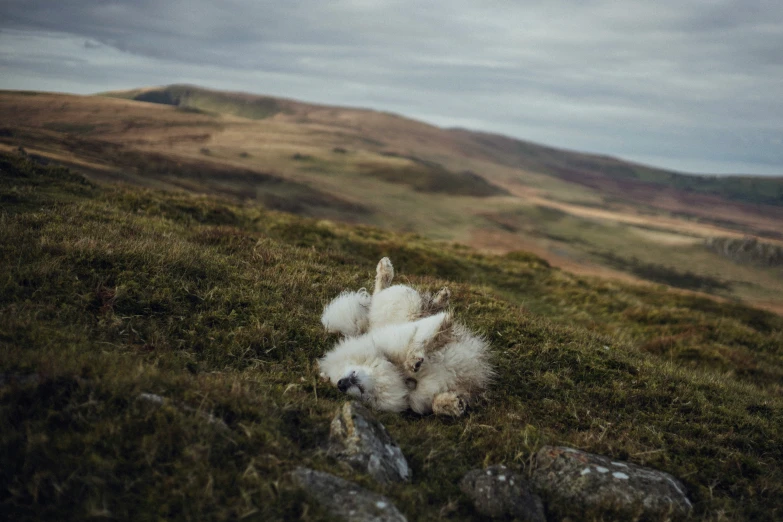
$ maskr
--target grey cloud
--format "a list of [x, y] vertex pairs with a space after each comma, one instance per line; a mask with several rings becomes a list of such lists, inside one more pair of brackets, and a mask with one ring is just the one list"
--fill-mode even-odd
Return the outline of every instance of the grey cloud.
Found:
[[[759, 164], [782, 164], [778, 143], [783, 133], [783, 105], [778, 101], [783, 79], [783, 2], [751, 0], [628, 2], [562, 0], [518, 2], [507, 0], [417, 2], [413, 0], [262, 1], [150, 0], [5, 0], [0, 10], [1, 65], [5, 71], [37, 78], [61, 74], [76, 82], [80, 66], [84, 84], [126, 81], [125, 87], [180, 81], [297, 97], [319, 102], [371, 106], [441, 123], [471, 122], [485, 130], [497, 130], [526, 139], [541, 139], [554, 145], [641, 157], [692, 156], [714, 165], [714, 159]], [[68, 53], [23, 50], [17, 43], [23, 34], [44, 38], [69, 35], [82, 44]], [[116, 67], [100, 56], [111, 56], [125, 63]], [[76, 64], [91, 53], [89, 63]]]

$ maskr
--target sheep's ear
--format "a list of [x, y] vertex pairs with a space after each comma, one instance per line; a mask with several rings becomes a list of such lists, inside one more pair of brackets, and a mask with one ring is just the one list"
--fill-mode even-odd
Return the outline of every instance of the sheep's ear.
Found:
[[412, 331], [410, 336], [406, 344], [406, 346], [410, 347], [415, 343], [417, 342], [417, 335], [419, 328], [418, 326], [415, 326]]
[[443, 312], [418, 321], [417, 330], [412, 341], [427, 351], [431, 351], [436, 350], [444, 346], [452, 340], [453, 336], [453, 319], [451, 313]]
[[452, 313], [444, 313], [444, 316], [437, 330], [430, 340], [427, 346], [427, 350], [430, 351], [438, 350], [453, 340], [453, 330], [454, 322]]
[[431, 302], [432, 310], [435, 311], [439, 311], [444, 310], [449, 307], [451, 295], [451, 291], [448, 287], [444, 286], [441, 290], [434, 295]]

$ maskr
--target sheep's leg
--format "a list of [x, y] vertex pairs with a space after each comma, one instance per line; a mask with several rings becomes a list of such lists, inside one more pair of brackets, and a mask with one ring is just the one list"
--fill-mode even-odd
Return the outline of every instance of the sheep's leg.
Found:
[[407, 356], [404, 365], [406, 372], [409, 376], [420, 371], [422, 366], [425, 362], [430, 354], [434, 353], [441, 349], [453, 340], [453, 318], [451, 314], [447, 312], [431, 337], [423, 339], [417, 339], [409, 344]]
[[435, 396], [433, 400], [432, 409], [434, 414], [447, 416], [458, 417], [464, 414], [468, 405], [465, 400], [453, 392], [445, 392]]
[[431, 302], [431, 312], [436, 313], [445, 310], [450, 305], [451, 292], [448, 287], [444, 287], [434, 295]]
[[376, 269], [376, 273], [374, 293], [375, 295], [390, 286], [394, 276], [394, 271], [393, 266], [388, 257], [384, 257], [379, 262]]

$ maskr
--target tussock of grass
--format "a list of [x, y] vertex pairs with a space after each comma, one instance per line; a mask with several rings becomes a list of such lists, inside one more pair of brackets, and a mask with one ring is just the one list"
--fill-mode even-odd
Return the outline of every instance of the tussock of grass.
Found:
[[[298, 464], [329, 471], [391, 496], [410, 520], [469, 519], [475, 515], [457, 488], [458, 479], [471, 468], [496, 463], [526, 467], [533, 452], [545, 443], [570, 445], [668, 471], [685, 481], [699, 520], [777, 519], [783, 494], [783, 319], [766, 312], [648, 287], [629, 286], [576, 277], [556, 270], [529, 253], [487, 258], [461, 246], [432, 243], [421, 238], [300, 218], [216, 199], [92, 184], [66, 170], [40, 167], [18, 157], [0, 159], [0, 372], [6, 385], [0, 387], [0, 510], [11, 520], [110, 518], [192, 518], [277, 520], [324, 516], [284, 478]], [[344, 399], [335, 389], [319, 382], [311, 365], [332, 343], [317, 321], [324, 303], [343, 289], [369, 286], [375, 262], [383, 255], [391, 256], [401, 279], [433, 289], [449, 282], [458, 316], [491, 340], [500, 375], [487, 404], [460, 420], [389, 414], [379, 415], [408, 457], [414, 483], [383, 488], [328, 458], [322, 448], [332, 413]], [[170, 399], [161, 406], [138, 399], [140, 393], [157, 393]], [[212, 412], [230, 428], [218, 430], [197, 412]]]

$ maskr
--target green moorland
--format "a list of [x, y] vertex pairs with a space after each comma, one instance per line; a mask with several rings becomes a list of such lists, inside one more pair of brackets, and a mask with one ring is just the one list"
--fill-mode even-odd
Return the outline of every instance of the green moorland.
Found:
[[278, 101], [274, 98], [254, 95], [244, 95], [240, 93], [229, 93], [209, 90], [187, 85], [173, 85], [161, 88], [139, 89], [117, 92], [101, 93], [100, 95], [175, 106], [183, 110], [200, 112], [230, 114], [252, 119], [265, 119], [281, 111]]
[[[684, 480], [698, 520], [780, 520], [783, 514], [783, 317], [735, 304], [722, 303], [653, 286], [633, 286], [573, 276], [523, 252], [493, 258], [467, 248], [379, 230], [308, 219], [208, 197], [92, 183], [65, 169], [39, 166], [22, 157], [0, 156], [0, 515], [3, 520], [136, 519], [322, 519], [325, 514], [289, 483], [285, 474], [299, 464], [328, 471], [390, 496], [410, 520], [468, 520], [476, 515], [456, 485], [470, 468], [497, 463], [528, 470], [532, 453], [543, 444], [565, 444], [664, 470]], [[412, 484], [383, 487], [330, 459], [323, 450], [331, 416], [344, 397], [318, 380], [312, 362], [334, 342], [318, 324], [323, 304], [343, 289], [369, 286], [379, 257], [390, 255], [402, 280], [431, 289], [450, 284], [457, 316], [491, 341], [499, 375], [485, 403], [460, 420], [385, 413], [378, 414], [407, 456], [414, 472]], [[166, 396], [163, 406], [138, 398], [143, 392]], [[226, 423], [206, 422], [207, 412]], [[576, 517], [601, 520], [601, 512]]]

